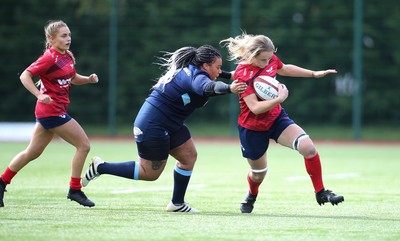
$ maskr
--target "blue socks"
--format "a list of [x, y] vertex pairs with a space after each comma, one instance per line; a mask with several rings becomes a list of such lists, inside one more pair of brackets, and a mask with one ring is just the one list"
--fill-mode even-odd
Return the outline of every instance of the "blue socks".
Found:
[[193, 171], [190, 171], [184, 170], [176, 166], [175, 165], [174, 172], [174, 187], [172, 199], [172, 203], [176, 205], [179, 205], [184, 203], [184, 199], [187, 188], [192, 172]]
[[98, 172], [101, 174], [108, 174], [117, 176], [121, 177], [125, 177], [125, 178], [138, 180], [140, 167], [138, 165], [137, 166], [135, 161], [131, 161], [127, 162], [119, 162], [115, 163], [109, 162], [105, 162], [99, 165], [98, 168]]
[[[125, 178], [139, 180], [139, 172], [140, 166], [134, 161], [129, 161], [127, 162], [119, 162], [115, 163], [105, 162], [98, 166], [98, 172], [101, 174], [108, 174]], [[188, 171], [175, 166], [174, 171], [174, 187], [172, 199], [171, 201], [176, 205], [180, 205], [184, 203], [184, 199], [189, 182], [191, 176], [193, 171]]]

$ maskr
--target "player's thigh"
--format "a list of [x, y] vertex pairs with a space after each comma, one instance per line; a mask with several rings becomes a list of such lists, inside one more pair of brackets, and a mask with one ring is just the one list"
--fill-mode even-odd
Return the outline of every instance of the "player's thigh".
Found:
[[[139, 179], [142, 180], [153, 181], [157, 179], [160, 175], [164, 169], [169, 155], [169, 137], [164, 134], [157, 139], [149, 138], [151, 139], [140, 138], [140, 140], [136, 139], [137, 148], [139, 157], [139, 166], [140, 164]], [[157, 131], [153, 129], [148, 131], [151, 136], [157, 132]], [[144, 132], [147, 133], [147, 131]]]
[[197, 151], [196, 149], [192, 137], [185, 142], [179, 146], [171, 150], [170, 151], [170, 155], [174, 157], [178, 162], [177, 161], [177, 166], [183, 169], [188, 170], [192, 170], [196, 161], [197, 157]]
[[45, 129], [41, 124], [37, 122], [34, 128], [33, 135], [32, 133], [32, 138], [27, 148], [27, 151], [28, 155], [32, 156], [35, 158], [40, 155], [51, 141], [53, 138], [54, 134], [51, 132]]
[[56, 127], [50, 130], [52, 131], [58, 135], [63, 139], [72, 145], [78, 148], [84, 148], [89, 149], [90, 145], [89, 140], [85, 132], [78, 122], [74, 119], [71, 119], [71, 120], [64, 124], [60, 126]]
[[247, 159], [249, 165], [252, 170], [261, 170], [266, 168], [267, 166], [267, 157], [266, 159], [267, 154], [265, 152], [261, 157], [255, 160]]
[[277, 142], [282, 145], [287, 147], [292, 148], [293, 141], [302, 134], [304, 134], [305, 133], [303, 129], [299, 126], [296, 124], [291, 124], [283, 131], [279, 137]]

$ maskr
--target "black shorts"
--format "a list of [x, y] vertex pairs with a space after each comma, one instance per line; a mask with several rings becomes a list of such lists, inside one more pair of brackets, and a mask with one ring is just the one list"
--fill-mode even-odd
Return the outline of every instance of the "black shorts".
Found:
[[[147, 128], [141, 132], [145, 133], [149, 135], [135, 135], [137, 144], [138, 154], [142, 158], [154, 161], [160, 161], [165, 160], [168, 158], [170, 150], [171, 150], [181, 145], [191, 138], [190, 132], [186, 125], [184, 125], [177, 131], [172, 133], [160, 127], [158, 128]], [[135, 126], [134, 129], [139, 127]]]
[[58, 116], [41, 118], [37, 118], [36, 121], [40, 123], [46, 130], [54, 128], [62, 125], [66, 123], [72, 119], [72, 117], [67, 114], [63, 114]]
[[242, 156], [251, 160], [256, 160], [260, 158], [268, 150], [269, 144], [270, 139], [277, 141], [282, 132], [290, 125], [295, 123], [287, 114], [282, 107], [282, 111], [269, 130], [265, 131], [255, 131], [244, 128], [242, 126], [238, 126], [240, 140], [242, 153]]
[[140, 157], [148, 160], [157, 161], [165, 160], [169, 157], [169, 151], [181, 145], [191, 138], [190, 132], [186, 125], [182, 124], [172, 123], [170, 119], [165, 116], [160, 110], [147, 102], [145, 102], [142, 106], [134, 122], [133, 133], [137, 144], [138, 154]]

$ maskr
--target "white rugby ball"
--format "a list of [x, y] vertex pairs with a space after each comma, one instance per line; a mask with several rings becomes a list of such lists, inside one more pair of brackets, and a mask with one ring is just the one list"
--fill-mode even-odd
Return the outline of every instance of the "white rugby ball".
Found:
[[253, 85], [255, 90], [255, 94], [261, 99], [264, 100], [268, 100], [275, 99], [278, 95], [278, 87], [279, 81], [278, 81], [274, 78], [267, 76], [259, 76], [254, 80]]

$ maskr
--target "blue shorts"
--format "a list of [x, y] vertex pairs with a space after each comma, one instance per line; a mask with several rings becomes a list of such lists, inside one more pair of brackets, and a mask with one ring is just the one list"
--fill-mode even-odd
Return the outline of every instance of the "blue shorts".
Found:
[[296, 123], [291, 119], [290, 119], [288, 115], [282, 107], [282, 111], [269, 130], [265, 131], [255, 131], [244, 128], [242, 126], [238, 126], [240, 142], [241, 144], [242, 156], [251, 160], [256, 160], [260, 158], [267, 151], [269, 144], [270, 139], [277, 141], [282, 132], [290, 125]]
[[46, 130], [54, 128], [62, 125], [66, 123], [72, 119], [72, 117], [67, 114], [65, 114], [61, 115], [52, 117], [38, 118], [37, 117], [36, 122], [39, 122]]
[[161, 161], [167, 159], [171, 150], [181, 145], [191, 138], [190, 132], [186, 125], [182, 125], [179, 129], [171, 129], [169, 125], [169, 119], [156, 108], [149, 103], [145, 102], [138, 114], [134, 123], [134, 128], [133, 130], [135, 138], [137, 144], [138, 154], [141, 158], [154, 161]]

